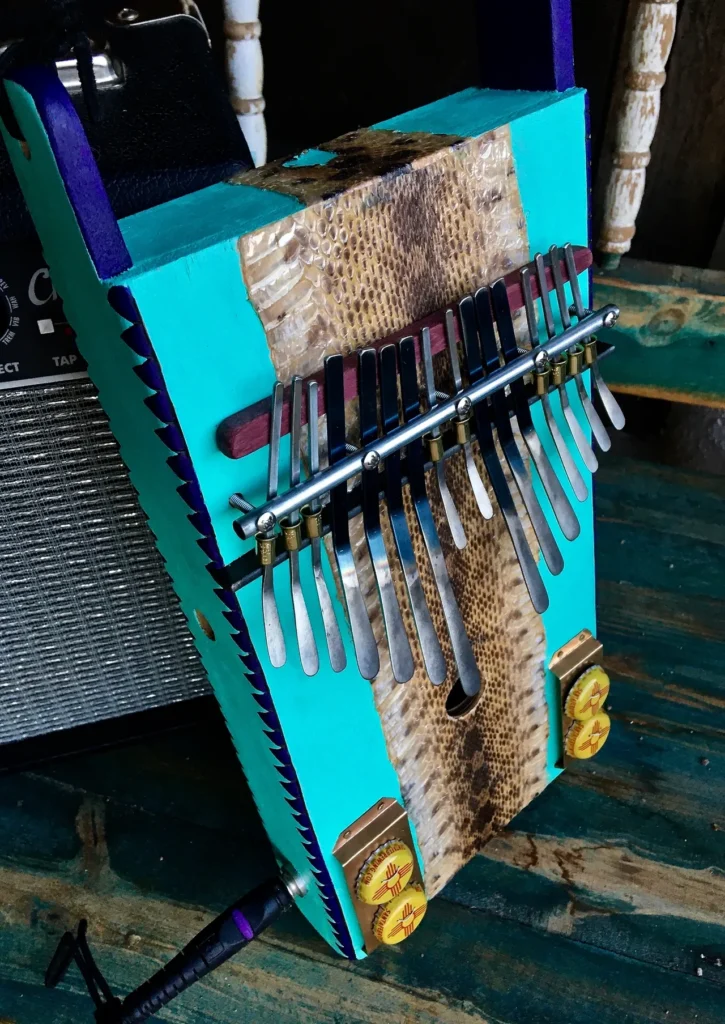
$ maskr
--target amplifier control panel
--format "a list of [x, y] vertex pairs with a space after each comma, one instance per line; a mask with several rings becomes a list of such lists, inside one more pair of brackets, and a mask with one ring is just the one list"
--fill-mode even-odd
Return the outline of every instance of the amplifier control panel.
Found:
[[30, 244], [0, 249], [0, 390], [22, 385], [52, 383], [58, 380], [87, 377], [87, 367], [76, 346], [75, 335], [65, 318], [62, 303], [53, 286], [39, 246]]

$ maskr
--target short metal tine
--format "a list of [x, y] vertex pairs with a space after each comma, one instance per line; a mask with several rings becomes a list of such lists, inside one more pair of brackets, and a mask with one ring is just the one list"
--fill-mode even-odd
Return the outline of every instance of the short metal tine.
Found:
[[[385, 490], [391, 527], [407, 590], [420, 647], [429, 679], [435, 685], [443, 684], [447, 673], [445, 659], [430, 615], [418, 569], [403, 501], [401, 462], [400, 452], [394, 452], [385, 460]], [[394, 345], [390, 344], [383, 347], [379, 353], [380, 373], [381, 417], [384, 435], [389, 433], [399, 426], [397, 352]]]
[[[307, 676], [314, 676], [319, 670], [319, 657], [301, 583], [299, 563], [299, 549], [301, 538], [300, 513], [294, 510], [281, 524], [286, 537], [290, 535], [295, 539], [291, 542], [297, 546], [288, 546], [291, 592], [298, 647], [303, 670]], [[294, 487], [300, 482], [301, 464], [302, 377], [294, 376], [292, 380], [291, 424], [290, 439], [290, 486]]]
[[[314, 580], [318, 597], [331, 667], [334, 672], [340, 672], [346, 667], [347, 661], [343, 641], [323, 571], [321, 551], [322, 544], [319, 514], [320, 510], [320, 502], [315, 498], [310, 504], [309, 510], [315, 523], [315, 535], [310, 535], [310, 545]], [[319, 472], [319, 406], [318, 383], [314, 380], [310, 380], [307, 385], [308, 439], [308, 458], [311, 477]]]
[[[557, 386], [562, 409], [567, 425], [581, 457], [587, 469], [594, 474], [598, 468], [598, 463], [593, 451], [585, 436], [577, 418], [570, 404], [566, 387], [566, 375], [564, 372], [562, 382]], [[543, 257], [539, 253], [535, 258], [539, 288], [541, 295], [548, 337], [553, 337], [555, 333], [555, 327], [548, 292]], [[556, 283], [554, 268], [552, 264], [552, 275]]]
[[[378, 674], [380, 663], [377, 647], [360, 586], [350, 541], [349, 528], [347, 483], [343, 481], [330, 491], [330, 507], [333, 543], [350, 624], [358, 667], [363, 678], [371, 680]], [[336, 354], [325, 359], [325, 388], [329, 461], [331, 466], [345, 457], [345, 412], [343, 356]]]
[[[611, 447], [611, 441], [605, 428], [597, 412], [592, 403], [580, 374], [575, 374], [577, 391], [587, 420], [592, 431], [593, 437], [602, 451], [608, 451]], [[564, 328], [568, 329], [571, 325], [568, 303], [566, 297], [563, 278], [561, 271], [559, 248], [555, 245], [550, 248], [550, 257], [560, 315]], [[579, 346], [579, 352], [583, 354], [583, 347]]]
[[[588, 490], [585, 483], [560, 430], [552, 409], [549, 394], [545, 392], [541, 397], [541, 402], [544, 412], [545, 419], [566, 475], [577, 499], [582, 502], [587, 500]], [[540, 340], [536, 311], [534, 304], [531, 285], [530, 270], [526, 267], [520, 271], [520, 278], [523, 295], [529, 334], [533, 348], [538, 347]]]
[[[282, 667], [286, 661], [286, 649], [274, 591], [274, 564], [264, 564], [262, 575], [262, 604], [264, 628], [270, 662], [276, 668]], [[268, 485], [267, 494], [268, 500], [276, 497], [278, 489], [279, 465], [279, 454], [284, 396], [284, 386], [280, 381], [276, 381], [273, 390], [272, 399], [271, 428], [268, 465]], [[262, 536], [265, 540], [274, 537], [274, 530], [270, 530]]]
[[[470, 440], [463, 440], [463, 449], [469, 481], [480, 512], [484, 519], [492, 519], [494, 512], [493, 507], [475, 461]], [[445, 316], [445, 327], [452, 375], [456, 394], [463, 390], [463, 385], [455, 329], [455, 315], [453, 309], [448, 309]], [[470, 429], [468, 425], [471, 417], [470, 413], [464, 417], [459, 416], [458, 420], [464, 429], [464, 436], [470, 436]]]
[[[497, 433], [507, 462], [514, 478], [535, 533], [544, 559], [551, 573], [557, 575], [563, 570], [564, 562], [556, 541], [536, 495], [513, 433], [506, 396], [502, 390], [492, 396], [491, 403]], [[499, 364], [499, 356], [489, 289], [485, 287], [476, 290], [475, 303], [484, 363], [487, 373], [495, 372]]]
[[[580, 527], [573, 509], [553, 468], [535, 429], [523, 380], [519, 380], [510, 385], [516, 419], [525, 444], [537, 470], [543, 487], [562, 532], [567, 539], [573, 540], [580, 534]], [[491, 286], [491, 294], [502, 353], [506, 362], [512, 362], [518, 355], [515, 332], [505, 280], [500, 279]]]
[[[465, 548], [467, 542], [463, 526], [445, 477], [445, 465], [440, 428], [435, 428], [429, 435], [431, 440], [430, 453], [435, 466], [437, 480], [441, 499], [454, 543], [459, 550]], [[430, 328], [424, 327], [421, 331], [421, 342], [428, 408], [432, 410], [438, 403], [435, 385], [430, 336]]]
[[[593, 382], [599, 394], [602, 404], [613, 427], [617, 430], [622, 430], [625, 425], [625, 418], [621, 407], [603, 379], [594, 350], [594, 358], [590, 368]], [[586, 310], [582, 299], [573, 250], [571, 244], [567, 243], [564, 247], [564, 255], [567, 272], [572, 292], [574, 308], [578, 319], [586, 315]]]
[[[367, 544], [378, 589], [394, 678], [400, 683], [407, 682], [413, 675], [415, 667], [409, 641], [396, 594], [381, 527], [380, 510], [380, 476], [377, 461], [374, 466], [362, 470], [362, 498], [363, 522]], [[374, 349], [364, 349], [358, 355], [358, 366], [360, 425], [361, 446], [365, 448], [373, 444], [378, 436], [377, 397], [377, 355]]]
[[[422, 440], [418, 438], [406, 446], [406, 467], [411, 496], [438, 591], [462, 687], [466, 696], [473, 696], [480, 691], [480, 675], [455, 596], [440, 543], [426, 490]], [[399, 341], [401, 391], [404, 419], [406, 423], [420, 415], [414, 343], [412, 337]]]

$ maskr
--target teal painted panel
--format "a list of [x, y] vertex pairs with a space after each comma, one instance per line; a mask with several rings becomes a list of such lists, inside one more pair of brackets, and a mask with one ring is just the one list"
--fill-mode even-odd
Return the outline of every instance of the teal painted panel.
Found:
[[283, 167], [301, 167], [324, 166], [336, 158], [338, 154], [333, 151], [327, 151], [314, 148], [310, 148], [283, 163]]
[[222, 182], [123, 219], [119, 224], [134, 265], [124, 276], [124, 280], [226, 240], [236, 240], [243, 234], [278, 220], [303, 208], [303, 204], [293, 197], [265, 189]]
[[[558, 97], [558, 102], [543, 105], [511, 121], [511, 139], [519, 189], [526, 222], [530, 259], [538, 252], [546, 252], [552, 243], [586, 244], [588, 232], [588, 189], [585, 136], [585, 93], [581, 90], [572, 90]], [[532, 411], [537, 432], [575, 510], [581, 526], [580, 536], [573, 542], [567, 541], [559, 529], [533, 464], [532, 471], [536, 491], [564, 558], [565, 566], [560, 576], [552, 576], [541, 559], [540, 567], [550, 598], [550, 606], [543, 617], [546, 634], [545, 665], [549, 663], [555, 651], [585, 627], [596, 633], [592, 480], [573, 444], [569, 444], [589, 491], [589, 498], [584, 504], [577, 501], [568, 482], [538, 402]], [[551, 726], [548, 747], [548, 772], [550, 780], [557, 775], [556, 763], [561, 753], [560, 716], [560, 687], [554, 676], [547, 669], [546, 691]], [[587, 437], [591, 434], [574, 384], [566, 385], [570, 402]], [[570, 438], [558, 398], [553, 396], [552, 406], [564, 438]], [[588, 274], [582, 274], [580, 279], [584, 300], [588, 302]], [[541, 337], [547, 336], [540, 322]]]
[[[470, 88], [411, 111], [378, 123], [373, 128], [403, 132], [424, 132], [432, 134], [452, 134], [467, 137], [473, 137], [531, 115], [552, 105], [557, 107], [572, 96], [580, 96], [583, 104], [584, 90], [574, 89], [564, 93], [550, 92], [501, 91], [488, 89]], [[551, 162], [561, 168], [561, 162], [558, 156]]]

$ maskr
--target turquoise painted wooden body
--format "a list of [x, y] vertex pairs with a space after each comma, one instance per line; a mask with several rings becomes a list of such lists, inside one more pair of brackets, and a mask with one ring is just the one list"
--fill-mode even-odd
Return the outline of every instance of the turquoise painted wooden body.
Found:
[[[262, 501], [266, 487], [266, 450], [232, 462], [216, 448], [215, 431], [221, 419], [269, 395], [276, 375], [262, 323], [246, 292], [238, 248], [239, 237], [304, 208], [301, 200], [269, 189], [222, 183], [120, 222], [120, 227], [134, 266], [117, 277], [100, 281], [79, 230], [42, 123], [30, 94], [12, 82], [7, 88], [31, 154], [28, 160], [16, 139], [5, 139], [41, 237], [53, 278], [74, 329], [194, 635], [273, 847], [310, 885], [299, 907], [327, 941], [347, 956], [363, 957], [362, 938], [344, 879], [331, 849], [343, 830], [384, 795], [403, 801], [398, 776], [389, 758], [371, 687], [357, 672], [348, 631], [344, 628], [349, 667], [335, 676], [322, 655], [320, 673], [311, 679], [303, 675], [292, 640], [284, 670], [273, 670], [266, 657], [259, 582], [234, 594], [223, 592], [209, 572], [210, 561], [228, 565], [249, 547], [236, 536], [228, 496], [239, 489], [252, 501]], [[587, 236], [587, 188], [583, 93], [505, 93], [471, 90], [377, 126], [381, 130], [472, 136], [509, 124], [531, 255], [555, 242], [583, 242]], [[547, 665], [553, 652], [583, 627], [595, 631], [593, 534], [591, 500], [575, 507], [583, 530], [575, 543], [566, 542], [551, 516], [551, 524], [565, 557], [566, 569], [556, 580], [541, 567], [552, 602], [544, 617]], [[139, 355], [122, 335], [134, 324], [112, 308], [108, 293], [123, 287], [132, 298], [151, 344], [151, 355]], [[547, 675], [550, 724], [547, 776], [554, 779], [560, 750], [558, 683]], [[292, 611], [282, 567], [276, 589], [285, 633], [293, 638]], [[324, 637], [309, 566], [303, 559], [303, 582], [317, 637]], [[188, 457], [203, 508], [190, 515]], [[167, 416], [152, 402], [158, 394], [171, 400]], [[197, 611], [210, 623], [213, 639], [200, 627]], [[331, 593], [336, 593], [329, 564], [326, 568]]]

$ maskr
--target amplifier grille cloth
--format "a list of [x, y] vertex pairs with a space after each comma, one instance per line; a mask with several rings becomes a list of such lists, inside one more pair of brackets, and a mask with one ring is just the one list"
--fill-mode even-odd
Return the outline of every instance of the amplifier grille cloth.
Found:
[[193, 642], [92, 384], [86, 380], [0, 391], [0, 744], [171, 703], [208, 692], [208, 685]]

